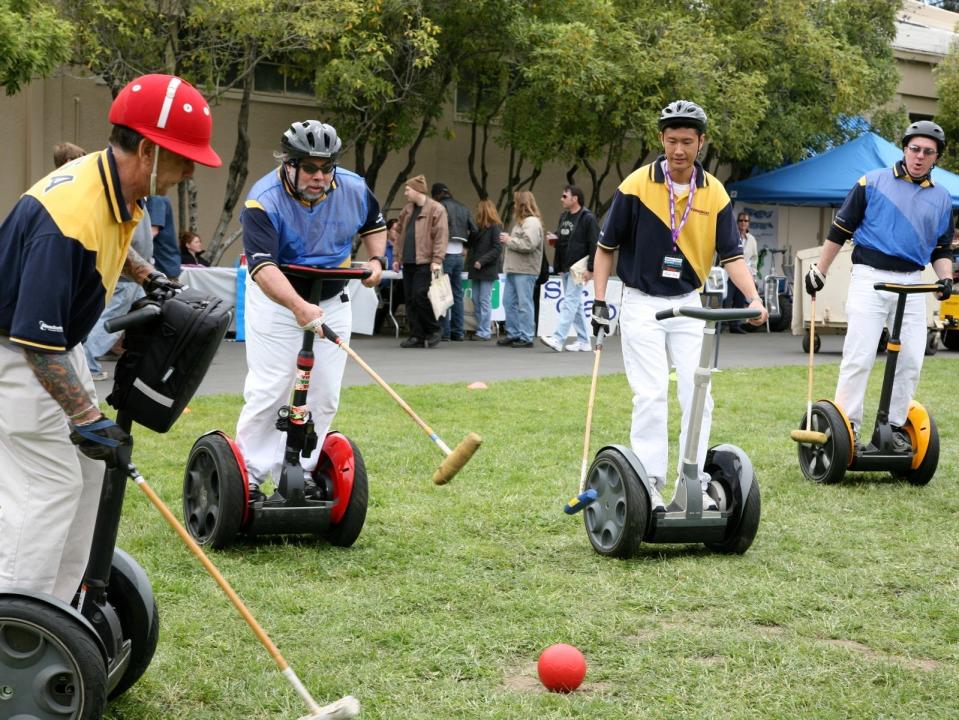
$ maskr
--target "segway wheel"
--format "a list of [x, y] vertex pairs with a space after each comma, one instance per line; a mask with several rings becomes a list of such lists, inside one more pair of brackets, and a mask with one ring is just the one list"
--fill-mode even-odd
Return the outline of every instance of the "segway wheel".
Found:
[[[758, 482], [754, 477], [738, 519], [738, 523], [728, 526], [726, 537], [721, 542], [710, 542], [704, 543], [706, 547], [716, 552], [724, 554], [744, 554], [752, 544], [759, 529], [761, 510], [761, 500]], [[719, 498], [718, 506], [721, 511], [726, 511], [730, 500], [735, 495], [726, 478], [713, 479], [713, 490], [711, 494]]]
[[[814, 482], [826, 484], [833, 484], [842, 480], [850, 462], [850, 438], [844, 419], [836, 408], [831, 403], [821, 402], [812, 405], [812, 419], [810, 429], [815, 432], [821, 432], [826, 435], [827, 441], [821, 444], [805, 443], [797, 443], [797, 449], [800, 468], [806, 478]], [[805, 413], [799, 425], [799, 429], [806, 429], [806, 418]]]
[[105, 708], [107, 688], [107, 674], [100, 648], [90, 630], [67, 612], [33, 599], [9, 596], [0, 599], [0, 707], [7, 717], [37, 720], [99, 720]]
[[[367, 511], [369, 494], [367, 474], [364, 461], [359, 450], [353, 442], [347, 439], [352, 456], [352, 464], [353, 482], [347, 507], [341, 518], [330, 526], [325, 535], [326, 539], [331, 545], [339, 547], [350, 547], [356, 542], [363, 528]], [[337, 475], [349, 471], [349, 459], [342, 457], [331, 457], [326, 454], [326, 445], [319, 461], [318, 469], [330, 476], [335, 492], [342, 486]]]
[[941, 339], [943, 346], [947, 349], [951, 351], [959, 350], [959, 330], [951, 329], [942, 329]]
[[221, 549], [232, 544], [243, 522], [247, 494], [244, 485], [244, 475], [226, 438], [218, 433], [212, 433], [198, 438], [191, 451], [184, 476], [183, 499], [183, 509], [186, 528], [198, 544]]
[[600, 451], [587, 472], [587, 489], [591, 488], [597, 491], [597, 499], [584, 509], [584, 522], [588, 538], [597, 553], [605, 556], [627, 558], [635, 554], [645, 534], [649, 517], [649, 499], [635, 470], [623, 456], [612, 450]]
[[927, 417], [930, 425], [930, 434], [924, 455], [918, 466], [905, 473], [898, 475], [899, 478], [907, 480], [909, 484], [916, 486], [923, 486], [929, 483], [935, 473], [938, 463], [940, 448], [939, 437], [937, 427], [931, 415]]
[[939, 340], [940, 334], [938, 330], [932, 329], [927, 332], [927, 338], [925, 352], [924, 351], [925, 356], [931, 356], [936, 354], [939, 348]]
[[[128, 666], [117, 683], [109, 692], [109, 699], [117, 698], [139, 680], [151, 662], [157, 646], [159, 634], [159, 616], [156, 601], [151, 592], [142, 588], [135, 573], [132, 573], [126, 563], [117, 561], [117, 554], [123, 551], [115, 550], [107, 592], [107, 600], [117, 614], [125, 639], [131, 640], [131, 654]], [[131, 557], [123, 553], [127, 563], [136, 563]], [[145, 572], [140, 579], [145, 580]]]

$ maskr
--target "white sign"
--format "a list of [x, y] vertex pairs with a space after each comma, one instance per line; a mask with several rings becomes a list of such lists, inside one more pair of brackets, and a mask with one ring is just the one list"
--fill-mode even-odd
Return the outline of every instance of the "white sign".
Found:
[[[540, 298], [540, 307], [537, 332], [539, 336], [547, 336], [553, 334], [559, 319], [560, 307], [564, 296], [562, 278], [558, 276], [550, 276], [546, 283], [542, 284]], [[607, 299], [610, 315], [610, 334], [615, 333], [618, 321], [623, 284], [619, 279], [610, 277], [608, 281], [607, 288]], [[584, 318], [588, 332], [592, 335], [590, 320], [592, 306], [594, 298], [593, 282], [591, 281], [582, 288]], [[575, 337], [575, 332], [572, 323], [566, 337]]]

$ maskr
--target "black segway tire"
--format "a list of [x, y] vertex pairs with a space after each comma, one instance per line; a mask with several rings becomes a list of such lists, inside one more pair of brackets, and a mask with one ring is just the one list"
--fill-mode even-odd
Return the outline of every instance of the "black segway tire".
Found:
[[184, 476], [183, 491], [184, 526], [199, 545], [217, 549], [233, 544], [243, 522], [247, 494], [244, 487], [244, 475], [226, 438], [216, 432], [199, 437], [191, 450]]
[[347, 508], [342, 518], [336, 523], [331, 525], [326, 532], [325, 538], [331, 545], [339, 547], [350, 547], [356, 542], [363, 528], [367, 511], [369, 494], [368, 479], [364, 461], [359, 450], [353, 442], [349, 441], [354, 460], [353, 483]]
[[105, 707], [107, 692], [107, 673], [100, 647], [89, 628], [65, 611], [31, 598], [9, 596], [0, 598], [0, 686], [4, 693], [0, 709], [9, 717], [36, 720], [100, 720]]
[[649, 516], [649, 499], [635, 470], [623, 456], [614, 450], [604, 449], [595, 458], [587, 473], [587, 489], [596, 489], [597, 499], [584, 509], [584, 522], [588, 538], [597, 554], [611, 557], [628, 558], [636, 553], [646, 532]]
[[131, 640], [131, 654], [128, 666], [117, 683], [109, 692], [109, 699], [117, 698], [139, 680], [151, 662], [157, 646], [159, 635], [159, 616], [156, 601], [148, 587], [143, 587], [146, 576], [141, 569], [139, 574], [128, 563], [136, 564], [132, 558], [121, 550], [115, 550], [107, 592], [107, 600], [117, 614], [125, 639]]
[[770, 331], [775, 332], [781, 332], [790, 328], [792, 321], [792, 299], [788, 296], [783, 294], [779, 294], [778, 299], [780, 313], [777, 317], [770, 319], [769, 324]]
[[953, 329], [943, 329], [941, 335], [941, 340], [944, 347], [951, 351], [959, 350], [959, 330]]
[[[812, 420], [810, 429], [815, 432], [823, 432], [828, 439], [824, 444], [797, 443], [797, 451], [800, 468], [804, 476], [811, 481], [824, 484], [833, 484], [842, 481], [850, 461], [850, 441], [849, 432], [843, 418], [835, 406], [827, 402], [817, 402], [812, 405]], [[797, 427], [803, 430], [807, 429], [805, 413]]]
[[939, 342], [940, 334], [938, 330], [932, 329], [927, 332], [927, 338], [924, 356], [931, 356], [936, 354], [939, 348]]
[[[759, 528], [761, 512], [761, 499], [759, 486], [754, 476], [737, 522], [729, 527], [725, 538], [719, 542], [710, 542], [704, 543], [707, 548], [715, 552], [726, 554], [744, 554], [753, 543]], [[722, 490], [726, 498], [733, 498], [733, 491], [725, 478], [721, 480], [713, 480], [722, 484]]]
[[929, 483], [934, 475], [938, 465], [940, 450], [940, 445], [938, 431], [934, 419], [929, 415], [930, 433], [925, 453], [918, 467], [897, 476], [910, 484], [916, 486], [924, 486]]

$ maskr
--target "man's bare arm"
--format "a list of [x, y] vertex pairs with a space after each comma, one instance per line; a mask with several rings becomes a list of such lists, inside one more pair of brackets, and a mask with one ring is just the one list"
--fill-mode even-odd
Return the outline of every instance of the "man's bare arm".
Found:
[[28, 363], [40, 383], [61, 407], [73, 423], [80, 424], [90, 423], [100, 417], [100, 411], [86, 391], [68, 354], [38, 352], [24, 347], [23, 352]]
[[154, 272], [155, 268], [141, 256], [130, 246], [122, 271], [122, 273], [141, 285], [150, 273]]

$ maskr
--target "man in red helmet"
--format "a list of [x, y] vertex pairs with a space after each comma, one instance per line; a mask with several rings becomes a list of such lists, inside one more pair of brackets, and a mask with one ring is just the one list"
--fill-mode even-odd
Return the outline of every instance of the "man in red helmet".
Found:
[[126, 461], [133, 439], [100, 412], [95, 389], [80, 343], [95, 324], [122, 273], [141, 283], [147, 291], [170, 285], [170, 281], [130, 248], [133, 231], [142, 217], [142, 197], [164, 192], [193, 173], [195, 162], [218, 167], [221, 161], [209, 145], [212, 123], [208, 105], [198, 91], [178, 77], [148, 74], [133, 81], [118, 94], [108, 114], [113, 127], [107, 148], [60, 167], [34, 185], [20, 199], [0, 227], [0, 263], [13, 270], [0, 286], [0, 464], [4, 474], [0, 489], [0, 586], [47, 593], [69, 603], [80, 584], [90, 550], [104, 468]]

